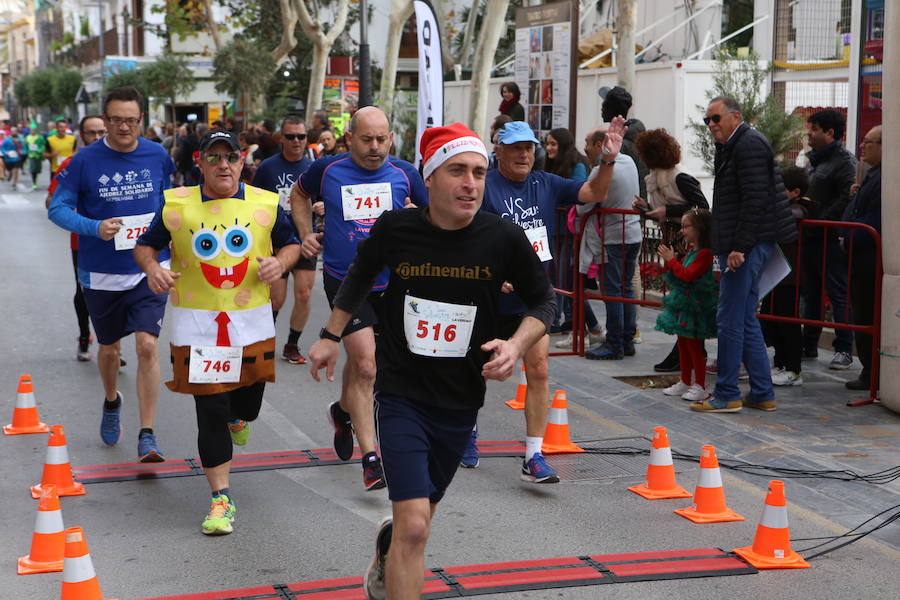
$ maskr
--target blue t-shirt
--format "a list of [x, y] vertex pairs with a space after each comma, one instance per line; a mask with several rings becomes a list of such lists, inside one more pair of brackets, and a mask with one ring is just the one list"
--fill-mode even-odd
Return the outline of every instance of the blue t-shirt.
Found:
[[[541, 227], [545, 228], [545, 235], [531, 240], [534, 245], [543, 244], [547, 247], [542, 259], [545, 263], [549, 255], [550, 243], [555, 233], [557, 218], [556, 209], [561, 206], [575, 204], [578, 200], [578, 193], [585, 182], [570, 180], [544, 171], [532, 171], [523, 182], [511, 181], [502, 175], [498, 169], [488, 170], [486, 177], [484, 198], [481, 210], [495, 214], [506, 220], [513, 221], [529, 233], [529, 229], [538, 231]], [[517, 294], [501, 294], [501, 313], [506, 314], [520, 314], [528, 310]]]
[[[367, 237], [380, 211], [404, 208], [407, 196], [418, 208], [427, 205], [427, 193], [423, 180], [413, 165], [396, 157], [389, 156], [386, 162], [377, 170], [368, 170], [354, 163], [349, 152], [339, 155], [320, 158], [300, 177], [298, 185], [304, 193], [314, 199], [322, 200], [325, 205], [325, 219], [323, 265], [328, 274], [339, 279], [343, 279], [356, 254], [357, 245]], [[376, 280], [373, 290], [380, 291], [386, 287], [389, 273], [385, 270]], [[367, 212], [371, 216], [354, 218]]]
[[308, 170], [313, 161], [305, 155], [299, 161], [287, 161], [282, 152], [263, 160], [258, 167], [252, 180], [251, 185], [279, 194], [279, 204], [285, 212], [290, 213], [290, 192], [292, 187], [301, 174]]
[[24, 144], [24, 137], [20, 136], [7, 136], [0, 145], [0, 150], [3, 160], [9, 163], [14, 163], [23, 160], [26, 150]]
[[[156, 213], [163, 202], [163, 191], [171, 186], [171, 176], [175, 170], [174, 162], [160, 144], [139, 137], [137, 147], [132, 152], [119, 152], [109, 148], [105, 138], [80, 150], [72, 159], [69, 165], [56, 176], [59, 186], [77, 195], [77, 213], [87, 218], [101, 220], [118, 217]], [[117, 251], [113, 240], [105, 241], [98, 237], [81, 235], [78, 256], [78, 269], [89, 272], [119, 274], [131, 274], [142, 272], [134, 261], [131, 249]], [[166, 247], [159, 255], [160, 262], [169, 259], [169, 251]]]

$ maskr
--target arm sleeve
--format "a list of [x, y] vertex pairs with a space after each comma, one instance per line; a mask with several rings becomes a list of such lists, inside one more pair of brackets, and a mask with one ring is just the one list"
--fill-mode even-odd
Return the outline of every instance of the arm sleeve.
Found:
[[837, 195], [833, 203], [827, 208], [827, 212], [822, 217], [823, 219], [836, 221], [840, 220], [851, 200], [850, 193], [850, 187], [854, 184], [856, 175], [856, 163], [849, 160], [843, 160], [834, 175], [834, 182]]
[[91, 219], [77, 213], [77, 194], [64, 185], [58, 187], [54, 193], [48, 211], [48, 218], [59, 227], [80, 235], [99, 237], [100, 220]]
[[709, 210], [709, 205], [697, 179], [686, 173], [679, 173], [676, 177], [676, 185], [680, 193], [685, 200], [687, 204], [677, 205], [666, 205], [666, 216], [669, 218], [679, 218], [691, 209], [695, 207]]
[[511, 238], [508, 246], [511, 252], [511, 271], [508, 277], [502, 278], [511, 282], [517, 293], [525, 303], [528, 309], [524, 315], [533, 317], [543, 322], [547, 331], [557, 315], [557, 304], [555, 295], [546, 274], [537, 256], [522, 229], [515, 226], [515, 230], [509, 229]]
[[158, 251], [164, 249], [171, 242], [171, 234], [164, 225], [162, 219], [162, 214], [163, 206], [160, 206], [147, 229], [137, 240], [135, 244], [151, 247]]
[[578, 195], [583, 185], [586, 185], [585, 181], [581, 181], [566, 179], [551, 173], [544, 173], [544, 175], [549, 181], [551, 188], [556, 191], [556, 205], [558, 206], [578, 204]]
[[321, 185], [324, 169], [330, 161], [326, 157], [315, 161], [297, 180], [297, 184], [302, 192], [311, 198], [316, 198], [320, 195]]
[[300, 244], [300, 240], [292, 220], [282, 208], [278, 205], [276, 221], [271, 234], [272, 243], [275, 250], [288, 245], [295, 244]]
[[389, 211], [382, 214], [373, 226], [368, 237], [359, 244], [356, 255], [334, 299], [333, 305], [351, 314], [356, 312], [369, 294], [377, 276], [385, 266], [380, 250], [384, 247], [385, 229], [385, 219], [393, 211]]
[[675, 257], [666, 262], [666, 267], [670, 269], [675, 277], [688, 283], [697, 281], [711, 268], [713, 259], [712, 251], [705, 249], [700, 251], [688, 267], [684, 267], [682, 263]]

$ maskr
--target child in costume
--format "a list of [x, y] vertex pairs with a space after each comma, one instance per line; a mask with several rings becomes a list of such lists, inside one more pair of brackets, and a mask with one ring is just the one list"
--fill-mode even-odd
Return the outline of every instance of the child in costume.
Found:
[[682, 216], [682, 234], [689, 251], [680, 263], [672, 247], [659, 245], [658, 254], [664, 259], [667, 270], [663, 276], [669, 291], [663, 301], [663, 312], [658, 317], [655, 328], [666, 333], [677, 335], [681, 373], [681, 380], [664, 390], [664, 395], [679, 396], [688, 401], [702, 401], [709, 397], [705, 387], [705, 358], [702, 340], [716, 337], [716, 316], [718, 300], [718, 288], [712, 271], [713, 255], [710, 249], [710, 237], [712, 218], [710, 210], [694, 208]]

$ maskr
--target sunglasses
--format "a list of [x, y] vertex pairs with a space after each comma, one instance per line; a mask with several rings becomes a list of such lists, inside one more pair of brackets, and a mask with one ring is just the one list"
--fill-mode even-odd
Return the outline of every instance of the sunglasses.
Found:
[[710, 121], [716, 124], [720, 123], [722, 116], [721, 114], [715, 114], [711, 116], [704, 116], [702, 120], [705, 125], [709, 125]]
[[294, 140], [299, 140], [301, 141], [307, 138], [307, 133], [285, 133], [287, 134], [282, 134], [283, 138], [293, 141]]
[[241, 159], [241, 154], [238, 152], [231, 152], [225, 155], [219, 154], [205, 154], [206, 162], [210, 165], [217, 165], [223, 158], [232, 164], [238, 163]]

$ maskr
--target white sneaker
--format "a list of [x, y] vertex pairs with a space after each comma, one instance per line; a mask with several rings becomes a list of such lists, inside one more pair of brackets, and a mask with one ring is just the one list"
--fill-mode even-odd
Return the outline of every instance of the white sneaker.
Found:
[[691, 386], [684, 382], [680, 380], [673, 385], [666, 388], [663, 391], [664, 394], [670, 396], [682, 396], [690, 390]]
[[705, 400], [710, 397], [709, 392], [697, 384], [693, 384], [686, 392], [681, 395], [682, 399], [694, 402], [699, 402]]
[[636, 331], [634, 335], [632, 340], [634, 344], [641, 344], [643, 340], [642, 339], [641, 333], [639, 329], [636, 329]]
[[770, 373], [773, 378], [780, 373], [784, 372], [786, 368], [782, 367], [772, 367]]
[[588, 333], [587, 348], [594, 348], [604, 343], [606, 339], [605, 334], [601, 328], [601, 332], [596, 334], [592, 333]]
[[803, 384], [802, 376], [792, 371], [784, 370], [772, 376], [772, 384], [778, 386], [794, 386]]
[[573, 346], [573, 333], [569, 332], [566, 336], [559, 340], [554, 343], [554, 347], [561, 349], [566, 349], [571, 350]]
[[[585, 341], [587, 349], [594, 348], [602, 344], [605, 340], [605, 336], [602, 332], [598, 334], [590, 333]], [[554, 343], [555, 348], [572, 350], [573, 335], [574, 334], [570, 333], [563, 338]]]

